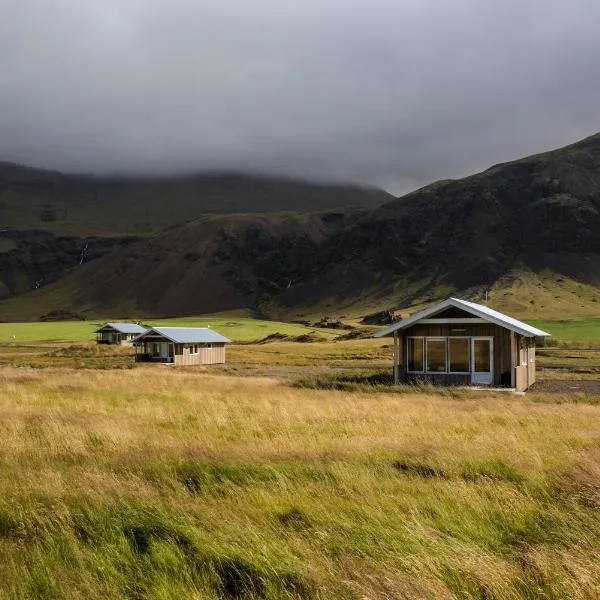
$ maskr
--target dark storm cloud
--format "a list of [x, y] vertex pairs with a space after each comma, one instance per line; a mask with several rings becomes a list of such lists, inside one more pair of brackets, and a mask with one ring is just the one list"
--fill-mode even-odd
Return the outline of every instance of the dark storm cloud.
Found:
[[440, 178], [463, 175], [496, 162], [570, 142], [600, 130], [600, 2], [594, 0], [194, 0], [8, 0], [0, 5], [0, 159], [71, 171], [164, 173], [194, 169], [236, 168], [374, 183], [402, 192]]

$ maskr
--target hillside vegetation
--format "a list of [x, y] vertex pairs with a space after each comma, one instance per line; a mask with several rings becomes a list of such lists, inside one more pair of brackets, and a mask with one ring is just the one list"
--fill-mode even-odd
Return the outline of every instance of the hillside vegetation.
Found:
[[71, 310], [90, 315], [138, 313], [143, 316], [182, 315], [246, 308], [258, 315], [280, 318], [359, 315], [383, 309], [406, 310], [453, 294], [481, 301], [487, 291], [494, 307], [526, 318], [565, 318], [597, 316], [600, 302], [600, 134], [565, 148], [500, 165], [464, 179], [439, 182], [371, 210], [353, 211], [338, 210], [308, 215], [249, 215], [205, 216], [137, 241], [116, 246], [111, 253], [73, 269], [56, 283], [0, 306], [0, 319], [38, 318], [49, 310]]
[[0, 162], [0, 228], [45, 230], [61, 236], [105, 236], [144, 235], [196, 218], [206, 213], [310, 212], [352, 207], [376, 207], [392, 197], [384, 191], [373, 188], [349, 185], [322, 184], [291, 179], [236, 173], [202, 173], [169, 177], [97, 177], [81, 175], [71, 175]]
[[0, 596], [30, 598], [188, 598], [253, 599], [452, 598], [594, 598], [600, 596], [600, 479], [597, 433], [600, 427], [600, 406], [538, 402], [492, 395], [455, 398], [422, 394], [372, 394], [292, 389], [272, 379], [214, 376], [157, 367], [116, 372], [2, 369], [3, 388], [0, 485]]

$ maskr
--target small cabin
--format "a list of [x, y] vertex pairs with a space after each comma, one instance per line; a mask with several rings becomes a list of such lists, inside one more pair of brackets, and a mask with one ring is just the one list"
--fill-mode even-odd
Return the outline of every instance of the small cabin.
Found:
[[542, 339], [550, 335], [545, 332], [485, 306], [456, 298], [450, 298], [396, 323], [375, 334], [375, 337], [393, 336], [394, 382], [421, 380], [440, 385], [480, 385], [512, 388], [518, 391], [526, 391], [535, 381], [536, 363], [535, 359], [536, 339]]
[[137, 362], [155, 362], [186, 366], [193, 365], [208, 365], [225, 363], [225, 345], [232, 341], [209, 328], [152, 327], [137, 337], [134, 341], [136, 352], [135, 358]]
[[106, 323], [95, 330], [97, 343], [100, 344], [126, 345], [130, 345], [135, 338], [147, 330], [145, 328], [135, 323]]

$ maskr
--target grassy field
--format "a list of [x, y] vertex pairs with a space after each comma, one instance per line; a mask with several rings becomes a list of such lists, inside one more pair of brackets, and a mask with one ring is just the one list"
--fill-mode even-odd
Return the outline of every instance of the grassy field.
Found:
[[[206, 316], [208, 317], [193, 317], [144, 321], [144, 325], [194, 327], [211, 327], [234, 341], [243, 341], [258, 340], [275, 333], [292, 336], [306, 335], [315, 332], [320, 336], [327, 338], [334, 338], [339, 332], [323, 329], [317, 329], [298, 324], [270, 321], [265, 321], [241, 317]], [[103, 323], [99, 321], [61, 321], [59, 322], [36, 322], [0, 323], [0, 343], [14, 342], [18, 343], [39, 342], [75, 342], [95, 340], [94, 330]]]
[[300, 598], [575, 598], [594, 598], [600, 596], [600, 406], [553, 403], [547, 398], [528, 399], [472, 394], [453, 398], [424, 394], [372, 394], [293, 389], [270, 378], [240, 378], [161, 368], [143, 368], [127, 371], [28, 370], [1, 369], [0, 448], [0, 598]]
[[596, 318], [567, 320], [534, 320], [530, 321], [531, 324], [551, 334], [554, 341], [558, 343], [573, 342], [594, 342], [600, 348], [600, 317]]
[[[165, 319], [151, 319], [144, 321], [145, 325], [195, 327], [212, 327], [235, 341], [253, 341], [262, 339], [275, 333], [291, 336], [298, 336], [313, 333], [330, 340], [343, 333], [343, 331], [309, 327], [300, 324], [260, 320], [234, 314], [232, 315], [212, 315], [201, 317], [189, 317]], [[0, 322], [0, 343], [13, 342], [77, 342], [95, 339], [94, 331], [102, 321], [84, 321], [32, 322], [20, 322], [14, 323]], [[551, 344], [556, 343], [560, 345], [597, 343], [600, 348], [600, 317], [594, 318], [566, 320], [530, 320], [529, 323], [552, 334]]]

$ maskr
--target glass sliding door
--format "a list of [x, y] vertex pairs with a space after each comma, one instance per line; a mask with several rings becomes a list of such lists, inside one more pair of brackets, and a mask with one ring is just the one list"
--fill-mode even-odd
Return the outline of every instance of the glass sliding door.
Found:
[[473, 337], [471, 343], [471, 355], [472, 359], [471, 372], [471, 379], [472, 383], [477, 384], [489, 385], [493, 383], [493, 338], [489, 337]]

